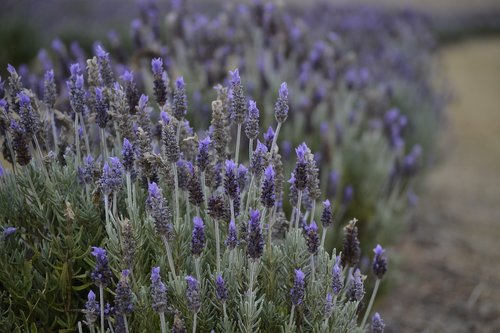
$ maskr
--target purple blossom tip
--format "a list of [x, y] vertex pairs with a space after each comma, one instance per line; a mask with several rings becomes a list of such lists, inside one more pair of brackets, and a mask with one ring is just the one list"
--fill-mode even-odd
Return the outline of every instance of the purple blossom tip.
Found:
[[298, 282], [303, 282], [305, 277], [305, 275], [300, 269], [296, 269], [295, 272], [295, 280]]
[[130, 270], [128, 269], [126, 269], [121, 272], [122, 277], [127, 278], [130, 274]]
[[323, 200], [323, 204], [324, 208], [328, 208], [331, 207], [331, 204], [329, 199], [328, 199], [324, 201]]
[[270, 126], [265, 134], [263, 135], [265, 140], [268, 141], [272, 141], [273, 137], [274, 139], [275, 132], [271, 126]]
[[159, 266], [157, 267], [153, 267], [151, 273], [151, 280], [154, 284], [155, 283], [161, 280], [160, 272], [160, 268]]
[[267, 147], [259, 140], [258, 139], [257, 144], [255, 152], [257, 153], [266, 154], [268, 151]]
[[149, 98], [147, 95], [142, 94], [140, 97], [138, 105], [139, 109], [142, 109], [148, 104]]
[[133, 72], [126, 70], [125, 70], [122, 75], [121, 77], [124, 81], [131, 82], [133, 81]]
[[197, 216], [196, 215], [193, 219], [193, 224], [194, 222], [195, 227], [200, 228], [204, 228], [204, 224], [202, 218], [201, 218]]
[[89, 301], [93, 301], [96, 299], [96, 295], [95, 294], [91, 289], [88, 294], [88, 299]]
[[200, 146], [209, 146], [212, 141], [211, 140], [210, 136], [208, 136], [199, 142]]
[[297, 157], [300, 162], [305, 163], [307, 158], [307, 156], [309, 149], [305, 143], [303, 143], [297, 147], [296, 150]]
[[156, 76], [161, 76], [163, 71], [163, 60], [160, 58], [154, 58], [151, 63], [153, 74], [158, 75]]
[[236, 165], [234, 161], [232, 160], [227, 160], [225, 161], [226, 173], [229, 174], [234, 173], [235, 169], [236, 169]]
[[71, 76], [75, 76], [79, 75], [81, 71], [79, 63], [73, 63], [75, 64], [71, 64], [70, 69]]
[[163, 111], [162, 110], [160, 114], [161, 118], [161, 119], [164, 125], [169, 124], [170, 122], [170, 118], [167, 112]]
[[102, 58], [104, 58], [108, 56], [108, 53], [103, 49], [101, 45], [97, 45], [95, 50], [97, 57]]
[[30, 105], [31, 101], [30, 97], [27, 95], [21, 92], [22, 93], [18, 93], [17, 96], [19, 99], [19, 103], [21, 107], [28, 107]]
[[184, 78], [181, 76], [176, 79], [176, 87], [178, 90], [185, 89], [185, 85]]
[[83, 75], [78, 75], [76, 76], [75, 87], [78, 89], [82, 89], [83, 87], [84, 82]]
[[10, 64], [7, 65], [7, 71], [11, 74], [9, 75], [13, 75], [17, 74], [17, 72], [15, 68], [15, 67]]
[[96, 101], [98, 102], [102, 102], [103, 100], [103, 90], [102, 88], [96, 87], [95, 90]]
[[6, 227], [3, 231], [3, 236], [6, 237], [7, 237], [13, 234], [17, 231], [17, 228], [15, 227]]
[[54, 79], [54, 72], [51, 68], [51, 70], [46, 71], [44, 75], [44, 80], [47, 81], [53, 81]]
[[233, 71], [231, 71], [229, 72], [231, 77], [231, 82], [233, 85], [237, 85], [241, 83], [241, 77], [240, 79], [239, 69], [237, 68]]
[[157, 198], [161, 196], [161, 192], [159, 187], [158, 186], [155, 182], [151, 182], [148, 187], [148, 192], [151, 197], [153, 197]]
[[185, 280], [188, 286], [188, 288], [192, 288], [197, 286], [198, 282], [198, 280], [193, 277], [189, 275], [185, 277]]
[[255, 223], [259, 223], [260, 217], [260, 211], [258, 210], [250, 210], [250, 223], [255, 224]]
[[288, 97], [289, 92], [288, 90], [287, 83], [285, 82], [283, 82], [280, 87], [279, 92], [279, 97], [283, 99], [287, 99]]
[[268, 165], [270, 166], [266, 167], [265, 172], [265, 177], [269, 180], [274, 179], [275, 175], [275, 172], [272, 165]]
[[316, 223], [314, 222], [316, 221], [312, 221], [308, 227], [308, 230], [312, 231], [317, 232], [318, 228]]
[[92, 247], [93, 251], [91, 253], [94, 257], [99, 258], [105, 257], [106, 255], [106, 250], [102, 248], [98, 247]]
[[380, 256], [384, 254], [385, 252], [385, 248], [384, 250], [380, 244], [376, 244], [378, 245], [374, 248], [373, 253], [374, 251], [375, 255]]

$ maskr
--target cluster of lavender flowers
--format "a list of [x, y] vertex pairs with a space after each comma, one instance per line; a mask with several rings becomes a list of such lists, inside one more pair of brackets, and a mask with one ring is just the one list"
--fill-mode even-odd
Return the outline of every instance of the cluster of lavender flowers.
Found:
[[[372, 269], [375, 280], [372, 295], [365, 303], [365, 287], [360, 265], [362, 250], [374, 246], [374, 235], [362, 228], [368, 221], [378, 238], [397, 220], [419, 172], [426, 144], [416, 145], [409, 139], [419, 136], [411, 98], [405, 107], [399, 99], [408, 92], [397, 87], [413, 88], [417, 67], [405, 62], [405, 54], [393, 54], [402, 40], [416, 48], [428, 41], [410, 39], [411, 34], [427, 31], [419, 16], [391, 16], [376, 12], [346, 12], [333, 23], [315, 27], [304, 14], [304, 21], [272, 5], [256, 1], [250, 6], [230, 6], [211, 18], [192, 11], [184, 2], [174, 1], [163, 29], [159, 5], [153, 0], [140, 1], [141, 19], [132, 22], [132, 37], [137, 52], [128, 63], [116, 35], [109, 50], [97, 43], [89, 60], [76, 43], [68, 51], [62, 43], [53, 43], [56, 64], [45, 51], [40, 54], [43, 75], [9, 66], [7, 80], [0, 79], [0, 132], [5, 160], [11, 164], [0, 170], [0, 216], [6, 223], [0, 245], [6, 247], [0, 263], [7, 269], [26, 276], [27, 260], [36, 272], [17, 283], [0, 276], [7, 295], [22, 295], [9, 310], [12, 325], [29, 327], [34, 321], [52, 330], [59, 328], [97, 331], [228, 332], [337, 332], [384, 332], [383, 319], [370, 311], [381, 280], [388, 267], [383, 248], [375, 246]], [[419, 89], [432, 116], [437, 112], [433, 92], [423, 79], [418, 77]], [[373, 29], [377, 31], [370, 47], [358, 39], [356, 32]], [[408, 32], [394, 38], [394, 29], [407, 21]], [[341, 252], [332, 248], [343, 240]], [[28, 319], [17, 313], [35, 313]], [[352, 220], [341, 230], [352, 215], [361, 221]], [[28, 284], [38, 291], [30, 294]], [[318, 23], [324, 17], [316, 12]], [[81, 292], [92, 283], [92, 290]], [[173, 73], [183, 74], [173, 80]]]

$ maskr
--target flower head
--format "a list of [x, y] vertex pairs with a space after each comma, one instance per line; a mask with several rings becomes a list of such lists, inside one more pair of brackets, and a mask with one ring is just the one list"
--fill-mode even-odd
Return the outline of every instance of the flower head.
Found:
[[130, 271], [127, 269], [122, 271], [121, 275], [120, 280], [117, 285], [115, 299], [115, 310], [117, 314], [123, 315], [131, 313], [133, 310], [133, 297], [131, 288], [129, 284], [129, 277]]
[[378, 279], [382, 279], [387, 270], [387, 259], [385, 256], [385, 250], [379, 245], [377, 245], [374, 250], [375, 256], [374, 256], [372, 268], [374, 273], [377, 277]]
[[333, 224], [333, 214], [331, 204], [329, 200], [328, 199], [323, 202], [323, 211], [321, 217], [321, 222], [323, 226], [323, 228], [327, 228]]
[[344, 279], [342, 275], [342, 267], [340, 263], [340, 257], [337, 257], [335, 261], [334, 265], [332, 269], [332, 289], [335, 296], [339, 295], [344, 285], [343, 280], [344, 282]]
[[260, 223], [260, 212], [257, 210], [250, 210], [250, 219], [248, 223], [247, 248], [247, 256], [250, 258], [255, 260], [260, 259], [263, 253], [263, 249], [264, 243], [263, 236]]
[[305, 291], [305, 275], [300, 269], [296, 269], [295, 272], [295, 277], [294, 284], [290, 292], [291, 299], [292, 303], [294, 306], [298, 306], [302, 304], [304, 299]]
[[215, 286], [216, 284], [216, 296], [218, 300], [222, 303], [223, 303], [227, 300], [228, 296], [228, 291], [226, 287], [225, 282], [222, 276], [222, 275], [219, 274], [216, 279]]
[[365, 293], [364, 289], [362, 276], [360, 270], [356, 269], [354, 273], [350, 278], [350, 282], [347, 290], [347, 294], [346, 294], [349, 300], [353, 302], [358, 301], [359, 303], [363, 297]]
[[234, 220], [231, 220], [229, 224], [228, 230], [227, 237], [224, 243], [230, 250], [234, 249], [238, 244], [239, 242], [237, 237], [237, 233], [236, 226]]
[[178, 120], [182, 120], [186, 116], [187, 110], [187, 100], [184, 81], [183, 77], [179, 77], [176, 81], [176, 87], [174, 93], [173, 114]]
[[349, 267], [356, 267], [359, 262], [361, 253], [359, 240], [358, 239], [358, 229], [356, 225], [357, 220], [353, 218], [349, 223], [344, 229], [345, 238], [344, 238], [342, 255], [343, 265], [347, 265]]
[[109, 195], [112, 193], [117, 192], [121, 189], [122, 185], [122, 178], [123, 166], [120, 161], [117, 157], [109, 157], [109, 164], [107, 161], [104, 165], [102, 175], [99, 181], [100, 186], [105, 195]]
[[89, 326], [93, 326], [99, 316], [99, 305], [97, 301], [96, 302], [96, 297], [95, 293], [91, 290], [88, 294], [87, 301], [85, 305], [85, 309], [83, 311], [85, 314], [86, 324]]
[[196, 216], [193, 220], [194, 224], [191, 241], [191, 252], [193, 256], [200, 256], [205, 246], [205, 231], [203, 221], [200, 217]]
[[253, 140], [257, 138], [259, 134], [259, 111], [256, 105], [256, 102], [250, 99], [249, 104], [248, 111], [248, 115], [246, 123], [245, 132], [248, 138]]
[[152, 301], [151, 305], [154, 311], [158, 313], [165, 313], [167, 310], [168, 301], [167, 303], [167, 288], [165, 284], [161, 281], [160, 270], [160, 266], [156, 267], [153, 267], [151, 273], [151, 283], [150, 292]]
[[375, 313], [372, 318], [371, 323], [371, 333], [383, 333], [385, 328], [385, 324], [380, 315], [378, 314], [380, 313]]
[[127, 138], [125, 138], [123, 142], [122, 151], [123, 164], [125, 169], [127, 172], [131, 172], [133, 170], [135, 155], [133, 146]]
[[275, 187], [275, 172], [273, 166], [269, 165], [265, 170], [264, 175], [265, 175], [262, 187], [261, 198], [261, 202], [265, 207], [270, 208], [274, 206], [276, 200]]
[[165, 199], [162, 194], [161, 190], [155, 182], [151, 182], [148, 186], [148, 197], [146, 200], [146, 206], [148, 209], [150, 216], [153, 218], [156, 232], [160, 235], [167, 238], [169, 240], [173, 238], [173, 234], [172, 215], [171, 211]]
[[288, 103], [288, 88], [286, 82], [283, 82], [280, 87], [279, 92], [279, 96], [276, 102], [275, 107], [275, 116], [276, 120], [280, 123], [282, 123], [287, 119], [288, 115], [289, 108]]
[[112, 277], [112, 273], [110, 269], [106, 251], [105, 249], [98, 247], [91, 247], [94, 249], [91, 253], [96, 259], [96, 263], [94, 269], [91, 274], [92, 279], [96, 285], [104, 287], [110, 284]]
[[316, 224], [313, 220], [310, 225], [307, 227], [306, 232], [306, 242], [308, 250], [310, 254], [314, 255], [318, 253], [319, 246], [319, 242], [318, 229]]
[[188, 309], [194, 313], [196, 313], [200, 310], [201, 306], [201, 297], [199, 287], [200, 289], [198, 280], [191, 276], [186, 276], [185, 280], [186, 280], [187, 285], [186, 294]]

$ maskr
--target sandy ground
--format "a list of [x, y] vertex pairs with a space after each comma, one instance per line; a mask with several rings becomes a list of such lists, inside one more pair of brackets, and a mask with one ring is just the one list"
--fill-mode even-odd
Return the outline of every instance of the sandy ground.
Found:
[[448, 150], [444, 151], [444, 162], [433, 170], [427, 181], [426, 196], [422, 198], [415, 218], [405, 238], [390, 252], [397, 253], [401, 261], [396, 278], [397, 284], [377, 308], [386, 319], [388, 325], [387, 332], [500, 332], [500, 96], [500, 38], [476, 40], [454, 45], [443, 49], [440, 55], [457, 98], [449, 110], [449, 128], [444, 137]]

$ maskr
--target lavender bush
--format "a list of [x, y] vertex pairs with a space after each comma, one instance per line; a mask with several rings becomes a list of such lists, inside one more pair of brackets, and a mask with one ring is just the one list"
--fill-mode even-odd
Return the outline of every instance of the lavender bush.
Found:
[[[13, 332], [59, 330], [101, 332], [169, 331], [230, 332], [382, 332], [385, 325], [379, 314], [370, 313], [381, 280], [388, 267], [383, 248], [376, 246], [373, 267], [374, 288], [369, 300], [360, 266], [362, 253], [375, 246], [375, 236], [384, 242], [406, 213], [405, 208], [433, 133], [429, 125], [439, 118], [438, 98], [426, 77], [416, 77], [428, 69], [431, 43], [421, 18], [410, 14], [390, 15], [381, 12], [345, 10], [330, 23], [310, 24], [310, 14], [319, 22], [325, 17], [311, 10], [301, 20], [292, 13], [257, 1], [251, 6], [229, 6], [210, 18], [195, 12], [183, 2], [173, 2], [164, 23], [156, 1], [140, 1], [141, 19], [132, 22], [133, 53], [128, 57], [119, 40], [113, 37], [109, 49], [97, 43], [89, 60], [75, 43], [68, 52], [60, 42], [54, 50], [54, 62], [44, 52], [31, 72], [8, 66], [9, 77], [0, 83], [0, 131], [6, 163], [0, 170], [0, 222], [4, 230], [0, 242], [1, 326]], [[369, 46], [357, 38], [359, 31], [377, 30]], [[343, 239], [342, 250], [332, 249], [334, 243]]]

